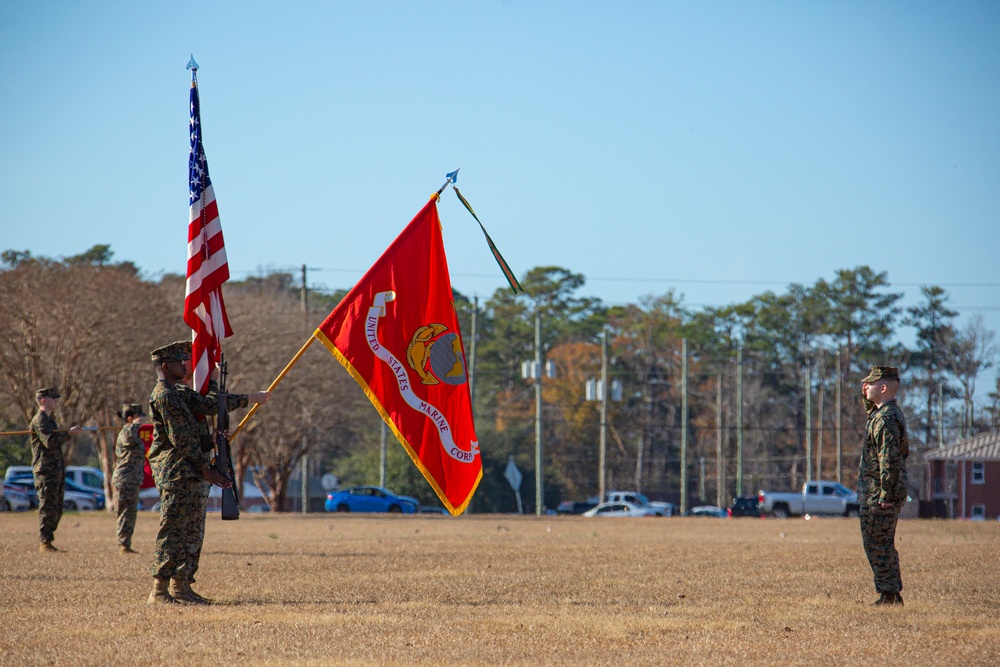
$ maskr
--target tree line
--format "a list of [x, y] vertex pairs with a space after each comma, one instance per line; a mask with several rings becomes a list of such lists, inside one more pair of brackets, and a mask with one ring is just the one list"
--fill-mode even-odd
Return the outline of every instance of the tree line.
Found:
[[[904, 309], [886, 274], [862, 265], [809, 285], [790, 284], [783, 293], [767, 291], [739, 304], [691, 310], [673, 290], [622, 306], [582, 295], [586, 277], [559, 266], [530, 269], [522, 278], [523, 295], [501, 288], [481, 305], [454, 291], [468, 359], [484, 474], [471, 511], [516, 511], [516, 499], [502, 473], [510, 457], [525, 475], [521, 493], [527, 509], [535, 508], [535, 418], [540, 416], [545, 507], [594, 495], [599, 487], [599, 404], [585, 399], [586, 380], [600, 377], [602, 336], [607, 336], [608, 376], [622, 388], [620, 401], [609, 401], [607, 415], [606, 484], [677, 502], [683, 481], [688, 499], [726, 502], [739, 491], [752, 495], [760, 488], [794, 487], [807, 478], [837, 479], [853, 487], [864, 424], [859, 382], [871, 364], [899, 366], [905, 377], [901, 395], [915, 451], [998, 427], [1000, 378], [990, 390], [983, 410], [976, 412], [976, 380], [997, 361], [996, 336], [977, 315], [959, 328], [946, 291], [928, 284], [916, 305]], [[0, 373], [0, 430], [24, 429], [35, 411], [34, 390], [56, 384], [62, 393], [57, 415], [61, 423], [116, 425], [114, 413], [123, 402], [146, 402], [156, 380], [148, 351], [166, 343], [191, 337], [182, 319], [184, 276], [145, 279], [133, 262], [115, 262], [109, 245], [98, 245], [79, 255], [55, 260], [9, 249], [0, 255]], [[311, 346], [279, 386], [271, 402], [248, 423], [235, 442], [237, 474], [251, 471], [273, 509], [286, 509], [291, 480], [304, 461], [313, 472], [334, 472], [344, 485], [379, 482], [381, 420], [355, 382], [322, 346]], [[346, 291], [310, 294], [307, 302], [291, 274], [279, 272], [226, 283], [225, 296], [235, 336], [224, 342], [233, 392], [266, 389]], [[400, 447], [390, 443], [386, 486], [434, 505], [436, 497]], [[81, 435], [67, 448], [67, 461], [112, 469], [114, 430]], [[536, 415], [534, 380], [522, 377], [522, 362], [534, 359], [537, 326], [541, 355], [556, 373], [542, 379], [542, 414]], [[26, 436], [0, 437], [0, 466], [31, 462]], [[896, 334], [905, 325], [917, 332], [913, 344], [904, 346]], [[918, 480], [911, 496], [921, 496]]]

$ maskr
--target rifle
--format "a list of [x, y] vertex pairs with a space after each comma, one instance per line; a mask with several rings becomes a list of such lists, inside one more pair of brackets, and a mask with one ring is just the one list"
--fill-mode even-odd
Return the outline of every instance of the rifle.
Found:
[[218, 412], [215, 433], [216, 437], [217, 453], [216, 466], [218, 471], [232, 483], [232, 488], [222, 488], [222, 499], [221, 516], [223, 520], [238, 520], [240, 516], [238, 491], [232, 461], [230, 444], [225, 434], [229, 427], [227, 388], [228, 370], [224, 355], [220, 355], [220, 366], [218, 402]]

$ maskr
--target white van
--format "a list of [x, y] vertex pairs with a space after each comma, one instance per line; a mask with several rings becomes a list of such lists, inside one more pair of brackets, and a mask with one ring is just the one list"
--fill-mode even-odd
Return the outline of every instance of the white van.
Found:
[[83, 487], [89, 491], [104, 493], [104, 474], [100, 469], [92, 467], [80, 466], [66, 466], [66, 478], [79, 486]]
[[[89, 490], [102, 493], [104, 492], [104, 476], [102, 471], [97, 468], [85, 466], [66, 466], [66, 478], [79, 486], [85, 487]], [[33, 473], [31, 466], [25, 466], [9, 466], [6, 471], [3, 479], [7, 480], [17, 477], [32, 475]]]

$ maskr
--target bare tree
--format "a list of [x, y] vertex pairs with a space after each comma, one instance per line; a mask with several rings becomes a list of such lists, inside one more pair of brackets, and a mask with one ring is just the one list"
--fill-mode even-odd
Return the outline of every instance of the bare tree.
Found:
[[977, 314], [971, 318], [955, 337], [949, 351], [949, 368], [958, 381], [962, 389], [963, 415], [960, 431], [962, 437], [973, 436], [974, 426], [974, 399], [977, 377], [983, 371], [992, 367], [997, 357], [998, 347], [994, 342], [997, 333], [986, 328], [982, 316]]
[[[38, 387], [55, 385], [62, 395], [59, 407], [60, 421], [67, 424], [107, 417], [124, 398], [140, 403], [151, 387], [147, 354], [154, 345], [152, 337], [169, 318], [169, 309], [159, 286], [142, 281], [134, 274], [111, 267], [82, 264], [68, 265], [46, 260], [32, 260], [0, 273], [0, 300], [5, 306], [5, 317], [0, 319], [0, 369], [7, 381], [0, 384], [0, 396], [13, 405], [26, 424], [35, 412], [34, 392]], [[68, 460], [72, 455], [72, 445], [66, 453]], [[180, 323], [179, 308], [176, 319]]]

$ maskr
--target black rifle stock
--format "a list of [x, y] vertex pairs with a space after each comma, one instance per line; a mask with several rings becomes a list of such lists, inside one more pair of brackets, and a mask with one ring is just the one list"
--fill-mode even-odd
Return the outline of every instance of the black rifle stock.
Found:
[[222, 499], [221, 516], [222, 520], [237, 520], [240, 516], [238, 492], [232, 461], [230, 445], [225, 433], [229, 428], [229, 422], [227, 393], [227, 382], [228, 376], [227, 363], [222, 355], [220, 362], [220, 367], [218, 401], [218, 411], [215, 434], [216, 436], [217, 454], [216, 466], [219, 472], [233, 484], [230, 488], [223, 488], [221, 495]]

